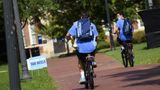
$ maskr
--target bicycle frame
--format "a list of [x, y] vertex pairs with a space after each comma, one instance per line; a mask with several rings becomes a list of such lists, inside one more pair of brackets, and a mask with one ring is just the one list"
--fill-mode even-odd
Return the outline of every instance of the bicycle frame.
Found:
[[126, 43], [124, 47], [124, 51], [121, 52], [123, 53], [121, 53], [124, 66], [124, 67], [128, 67], [128, 61], [130, 65], [132, 68], [134, 66], [133, 55], [132, 46], [133, 48], [132, 43]]

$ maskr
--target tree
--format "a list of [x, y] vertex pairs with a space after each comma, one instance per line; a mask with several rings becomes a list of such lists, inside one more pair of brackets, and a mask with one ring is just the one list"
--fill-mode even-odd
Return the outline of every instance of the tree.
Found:
[[[89, 1], [91, 0], [75, 0], [77, 1], [69, 0], [65, 1], [65, 2], [61, 0], [60, 0], [56, 3], [59, 5], [59, 8], [56, 14], [54, 13], [53, 15], [51, 12], [52, 17], [50, 25], [48, 25], [47, 33], [43, 29], [43, 33], [48, 34], [50, 36], [55, 38], [56, 37], [60, 38], [64, 37], [68, 30], [70, 28], [74, 21], [75, 21], [80, 18], [80, 13], [84, 10], [88, 10], [89, 12], [89, 16], [90, 14], [91, 18], [96, 25], [100, 25], [101, 20], [105, 18], [103, 17], [106, 17], [105, 12], [105, 8], [104, 8], [105, 6], [101, 4], [104, 4], [104, 1], [95, 0]], [[99, 28], [98, 30], [100, 30]]]
[[[19, 8], [21, 20], [22, 23], [23, 21], [22, 28], [29, 20], [29, 23], [33, 24], [33, 23], [37, 25], [39, 30], [41, 30], [39, 33], [46, 35], [52, 38], [59, 38], [64, 37], [67, 32], [67, 31], [69, 28], [73, 23], [75, 21], [79, 18], [80, 18], [80, 12], [85, 9], [88, 10], [92, 20], [98, 27], [99, 32], [102, 32], [100, 28], [99, 27], [101, 24], [101, 20], [105, 20], [105, 23], [107, 23], [107, 19], [106, 15], [105, 8], [104, 0], [19, 0]], [[128, 18], [129, 17], [133, 18], [137, 17], [136, 12], [139, 10], [144, 9], [145, 4], [144, 0], [108, 0], [110, 11], [111, 20], [114, 21], [116, 17], [116, 12], [119, 11], [124, 11]], [[48, 19], [49, 24], [43, 25], [41, 22], [42, 19], [47, 21]], [[1, 9], [0, 14], [2, 10], [3, 9]]]
[[[106, 15], [105, 8], [104, 0], [69, 0], [65, 1], [61, 0], [57, 0], [57, 2], [56, 2], [59, 6], [59, 8], [56, 14], [50, 14], [53, 16], [51, 20], [52, 20], [50, 26], [49, 25], [49, 30], [48, 34], [50, 34], [53, 36], [51, 37], [56, 37], [61, 38], [59, 37], [64, 37], [64, 36], [67, 32], [67, 31], [73, 23], [75, 21], [79, 18], [80, 18], [80, 14], [83, 9], [88, 10], [92, 20], [98, 27], [98, 29], [100, 33], [102, 32], [99, 26], [101, 25], [101, 20], [105, 20], [105, 23], [107, 23], [107, 19]], [[137, 18], [137, 11], [143, 9], [144, 9], [144, 1], [142, 0], [108, 0], [109, 2], [110, 11], [111, 21], [113, 21], [115, 20], [117, 11], [124, 11], [127, 17], [133, 18]]]
[[145, 8], [145, 4], [144, 0], [112, 0], [112, 2], [110, 6], [110, 7], [114, 13], [115, 14], [117, 13], [115, 12], [122, 11], [123, 11], [126, 16], [131, 18], [134, 19], [138, 17], [137, 11], [138, 12], [140, 10], [146, 9]]
[[41, 20], [45, 20], [49, 19], [48, 16], [49, 18], [48, 14], [49, 16], [50, 12], [53, 12], [57, 10], [58, 6], [59, 5], [55, 4], [53, 0], [19, 0], [19, 7], [20, 11], [19, 9], [20, 12], [21, 22], [23, 22], [23, 27], [28, 21], [32, 24], [36, 24], [39, 29], [43, 28], [44, 26], [41, 22]]

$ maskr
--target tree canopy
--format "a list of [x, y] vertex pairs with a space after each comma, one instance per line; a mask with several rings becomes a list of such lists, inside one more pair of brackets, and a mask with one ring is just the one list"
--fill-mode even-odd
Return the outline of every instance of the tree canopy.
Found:
[[[21, 21], [21, 23], [22, 21], [24, 26], [26, 21], [27, 23], [29, 20], [29, 23], [37, 25], [38, 28], [40, 29], [39, 32], [40, 33], [44, 35], [48, 36], [52, 38], [59, 38], [64, 37], [64, 36], [73, 23], [75, 21], [79, 19], [81, 11], [86, 10], [88, 10], [90, 17], [91, 15], [91, 19], [98, 27], [98, 29], [100, 24], [101, 26], [101, 20], [104, 20], [106, 24], [107, 22], [107, 17], [105, 9], [105, 0], [18, 0], [18, 4], [20, 15]], [[117, 11], [124, 11], [127, 17], [133, 18], [137, 18], [137, 16], [136, 14], [138, 10], [140, 10], [144, 9], [145, 5], [145, 0], [108, 0], [111, 19], [111, 21], [114, 21], [115, 20]], [[0, 18], [3, 18], [3, 13], [2, 15], [3, 10], [2, 5], [2, 0], [0, 2]], [[49, 23], [46, 24], [42, 23], [41, 19]], [[101, 32], [99, 28], [99, 32]]]
[[[92, 21], [99, 27], [101, 24], [101, 20], [104, 20], [106, 24], [108, 22], [105, 8], [105, 0], [57, 0], [57, 2], [56, 2], [59, 6], [57, 13], [53, 15], [52, 13], [54, 19], [52, 19], [50, 28], [49, 32], [52, 32], [53, 38], [54, 36], [59, 37], [64, 36], [69, 28], [70, 28], [74, 21], [78, 20], [80, 18], [80, 14], [83, 10], [87, 10], [88, 11]], [[144, 9], [145, 7], [144, 2], [145, 4], [144, 0], [108, 0], [111, 19], [111, 21], [114, 21], [116, 18], [116, 14], [118, 11], [122, 11], [127, 15], [125, 16], [129, 17], [133, 19], [133, 18], [137, 18], [137, 11], [140, 10]], [[100, 30], [102, 29], [98, 29], [100, 33], [104, 31], [102, 31]], [[56, 25], [56, 27], [53, 26]], [[57, 32], [59, 33], [54, 33]], [[61, 33], [62, 32], [64, 33]]]

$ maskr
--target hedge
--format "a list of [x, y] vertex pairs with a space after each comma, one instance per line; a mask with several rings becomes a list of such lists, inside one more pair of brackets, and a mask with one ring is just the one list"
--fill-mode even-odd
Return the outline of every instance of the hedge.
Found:
[[[139, 43], [146, 42], [145, 34], [144, 30], [138, 30], [134, 32], [133, 35], [133, 43], [136, 44], [134, 43]], [[98, 51], [99, 49], [108, 48], [110, 47], [110, 41], [103, 40], [99, 40], [98, 43], [97, 47]], [[114, 39], [114, 42], [115, 46], [119, 46], [119, 44], [116, 39]], [[117, 37], [113, 37], [115, 38]]]

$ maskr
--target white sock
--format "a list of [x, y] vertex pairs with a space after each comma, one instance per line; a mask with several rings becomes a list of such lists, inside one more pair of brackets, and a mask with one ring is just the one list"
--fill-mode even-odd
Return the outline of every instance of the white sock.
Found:
[[85, 77], [84, 72], [82, 69], [80, 73], [82, 78], [84, 78]]

